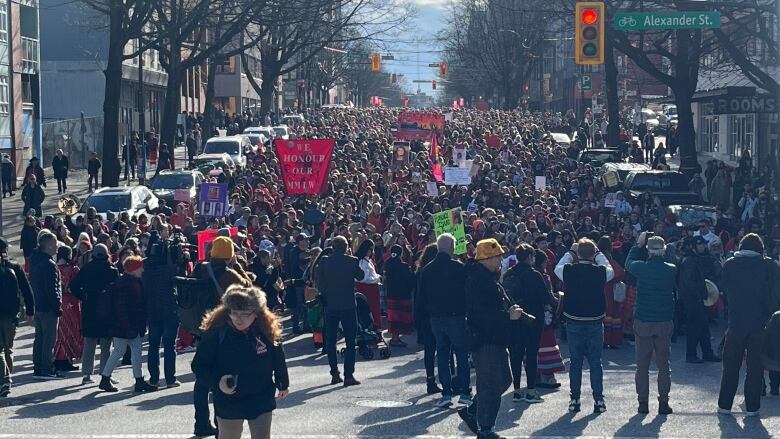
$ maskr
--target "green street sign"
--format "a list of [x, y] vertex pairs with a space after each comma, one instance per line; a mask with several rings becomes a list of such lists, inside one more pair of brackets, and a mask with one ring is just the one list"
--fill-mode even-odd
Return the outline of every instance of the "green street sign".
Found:
[[614, 17], [614, 26], [616, 30], [623, 31], [661, 30], [678, 29], [709, 29], [721, 27], [720, 12], [704, 11], [691, 11], [687, 12], [651, 12], [629, 13], [616, 13]]
[[591, 76], [589, 75], [583, 75], [581, 78], [581, 90], [584, 91], [591, 91], [592, 89], [592, 83]]

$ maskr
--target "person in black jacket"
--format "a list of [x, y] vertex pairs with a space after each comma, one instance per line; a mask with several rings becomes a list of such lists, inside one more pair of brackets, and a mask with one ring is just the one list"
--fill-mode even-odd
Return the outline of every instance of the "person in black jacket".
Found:
[[111, 304], [110, 317], [110, 332], [113, 338], [113, 349], [101, 374], [99, 389], [108, 392], [118, 392], [111, 382], [111, 374], [122, 359], [128, 347], [131, 351], [131, 361], [135, 382], [134, 391], [138, 393], [150, 392], [158, 389], [144, 380], [142, 369], [142, 338], [146, 332], [146, 306], [141, 278], [144, 271], [144, 262], [139, 256], [128, 256], [123, 263], [124, 271], [117, 282], [110, 287], [109, 291]]
[[14, 197], [14, 192], [16, 189], [16, 171], [14, 163], [11, 160], [9, 154], [2, 154], [2, 159], [0, 165], [0, 174], [2, 174], [2, 185], [3, 199], [7, 194]]
[[498, 439], [499, 435], [493, 431], [501, 402], [501, 396], [511, 383], [511, 375], [507, 351], [509, 343], [510, 322], [520, 319], [525, 313], [520, 306], [512, 304], [504, 289], [498, 281], [504, 251], [498, 242], [492, 238], [479, 241], [477, 245], [475, 259], [468, 262], [465, 268], [466, 276], [465, 283], [468, 326], [471, 334], [471, 349], [476, 374], [477, 390], [475, 403], [457, 412], [470, 428], [478, 427], [477, 438]]
[[730, 412], [738, 386], [741, 366], [744, 358], [746, 365], [746, 375], [744, 387], [746, 416], [757, 416], [760, 406], [763, 373], [762, 352], [766, 335], [765, 326], [776, 309], [773, 296], [774, 283], [780, 282], [780, 275], [777, 264], [772, 260], [764, 256], [764, 243], [757, 234], [751, 233], [742, 238], [735, 256], [725, 262], [721, 275], [721, 284], [729, 304], [728, 327], [726, 332], [723, 350], [723, 368], [718, 405], [718, 412], [726, 415]]
[[[503, 279], [503, 285], [512, 301], [521, 306], [525, 312], [535, 317], [531, 325], [523, 322], [513, 322], [511, 328], [509, 350], [514, 389], [513, 400], [531, 403], [538, 403], [544, 401], [535, 390], [537, 372], [537, 356], [542, 332], [544, 328], [544, 309], [546, 305], [552, 305], [556, 301], [546, 286], [544, 279], [540, 273], [533, 268], [535, 260], [535, 249], [528, 244], [522, 243], [516, 250], [517, 264], [508, 270]], [[522, 367], [524, 356], [526, 370], [527, 390], [524, 396], [519, 393], [521, 381]]]
[[34, 367], [33, 378], [39, 380], [63, 379], [64, 377], [55, 373], [53, 367], [53, 353], [61, 307], [62, 289], [59, 270], [53, 258], [57, 250], [57, 239], [51, 232], [45, 231], [39, 234], [38, 241], [38, 247], [31, 256], [31, 269], [30, 276], [35, 305], [34, 321], [35, 325], [35, 337], [33, 347], [33, 361]]
[[35, 211], [35, 215], [42, 218], [42, 204], [45, 198], [45, 193], [39, 184], [36, 175], [30, 175], [22, 190], [21, 198], [24, 204], [22, 214], [27, 215], [31, 213], [31, 209]]
[[39, 185], [46, 188], [45, 175], [43, 169], [40, 165], [40, 160], [36, 157], [32, 157], [29, 162], [28, 166], [25, 170], [24, 178], [22, 184], [26, 184], [30, 176], [34, 175], [36, 178]]
[[429, 244], [420, 255], [417, 262], [416, 279], [418, 286], [415, 290], [414, 303], [414, 320], [419, 344], [423, 345], [424, 353], [424, 363], [426, 374], [427, 394], [431, 395], [441, 393], [442, 389], [436, 384], [435, 365], [436, 347], [436, 341], [431, 327], [430, 318], [427, 311], [424, 306], [421, 306], [419, 282], [424, 267], [434, 260], [438, 252], [435, 244]]
[[[679, 297], [683, 303], [687, 339], [686, 348], [686, 363], [718, 362], [721, 360], [714, 353], [710, 341], [710, 334], [709, 323], [706, 309], [704, 305], [704, 300], [707, 296], [704, 274], [701, 269], [705, 264], [701, 259], [705, 256], [707, 245], [706, 240], [701, 236], [695, 236], [687, 240], [684, 244], [685, 257], [679, 266], [678, 289]], [[698, 349], [700, 345], [703, 359], [698, 357]]]
[[255, 287], [247, 288], [235, 286], [228, 289], [222, 299], [222, 304], [207, 315], [202, 325], [203, 335], [192, 363], [192, 369], [198, 379], [207, 383], [209, 387], [214, 389], [214, 406], [217, 417], [220, 439], [240, 439], [245, 419], [248, 423], [252, 439], [271, 438], [272, 411], [276, 408], [276, 399], [284, 399], [289, 393], [289, 379], [285, 357], [281, 342], [281, 325], [276, 315], [268, 309], [264, 292]]
[[411, 296], [415, 286], [415, 280], [409, 265], [402, 260], [404, 249], [401, 245], [396, 244], [390, 248], [391, 258], [385, 263], [384, 268], [387, 296], [387, 316], [389, 324], [388, 332], [391, 336], [390, 345], [396, 347], [407, 347], [406, 343], [401, 340], [400, 336], [412, 333], [414, 328], [413, 321]]
[[119, 275], [118, 269], [111, 264], [107, 247], [103, 244], [96, 244], [91, 253], [91, 260], [85, 264], [69, 284], [70, 292], [81, 301], [81, 310], [82, 322], [81, 329], [84, 340], [84, 346], [81, 358], [82, 384], [94, 383], [91, 377], [94, 370], [95, 349], [99, 344], [100, 350], [99, 372], [104, 369], [110, 353], [111, 339], [106, 318], [98, 313], [98, 307], [105, 290], [118, 279]]
[[96, 152], [92, 152], [89, 160], [87, 165], [88, 177], [88, 189], [91, 193], [93, 186], [94, 181], [94, 188], [97, 189], [100, 187], [99, 180], [99, 171], [102, 166], [102, 164], [98, 157]]
[[[436, 340], [439, 381], [442, 387], [442, 398], [437, 404], [438, 408], [451, 406], [455, 392], [459, 392], [459, 403], [470, 404], [472, 400], [470, 382], [470, 372], [468, 358], [470, 344], [468, 326], [466, 322], [466, 307], [465, 272], [463, 264], [454, 259], [455, 239], [451, 234], [444, 233], [439, 236], [436, 243], [438, 251], [435, 259], [423, 268], [418, 285], [418, 306], [426, 310], [430, 317], [431, 327]], [[450, 357], [453, 350], [457, 363], [457, 377], [453, 381], [450, 370]]]
[[161, 342], [164, 352], [164, 374], [167, 388], [181, 386], [176, 377], [176, 352], [175, 347], [179, 324], [178, 308], [174, 278], [177, 274], [177, 267], [171, 246], [164, 241], [149, 246], [147, 252], [142, 279], [144, 294], [147, 304], [148, 324], [149, 328], [147, 365], [150, 376], [150, 384], [157, 387], [159, 379], [160, 351]]
[[69, 159], [64, 154], [62, 149], [57, 149], [56, 155], [52, 161], [52, 168], [58, 187], [58, 193], [61, 194], [67, 192], [67, 187], [66, 180], [68, 176], [69, 166]]
[[[320, 280], [317, 285], [325, 306], [325, 342], [332, 379], [331, 384], [343, 383], [344, 387], [361, 384], [354, 378], [355, 356], [355, 346], [357, 327], [354, 282], [363, 279], [365, 275], [358, 262], [357, 258], [346, 254], [348, 243], [346, 238], [339, 236], [332, 240], [333, 254], [321, 262], [318, 275]], [[346, 347], [344, 358], [344, 379], [342, 380], [339, 372], [336, 352], [337, 332], [339, 324], [341, 324]]]
[[11, 382], [10, 378], [13, 368], [12, 350], [18, 321], [18, 316], [21, 305], [20, 294], [24, 301], [25, 313], [25, 318], [28, 323], [32, 323], [35, 309], [33, 296], [28, 279], [21, 266], [9, 259], [7, 253], [8, 245], [6, 240], [0, 236], [0, 398], [8, 396], [11, 390]]

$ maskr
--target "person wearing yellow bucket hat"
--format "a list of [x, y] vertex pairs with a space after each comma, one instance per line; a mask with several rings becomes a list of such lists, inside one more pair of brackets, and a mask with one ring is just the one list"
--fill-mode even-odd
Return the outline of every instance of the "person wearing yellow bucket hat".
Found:
[[501, 397], [512, 382], [507, 349], [509, 342], [510, 321], [519, 320], [527, 315], [520, 306], [513, 304], [498, 280], [503, 256], [505, 252], [497, 239], [483, 239], [477, 243], [475, 258], [466, 264], [466, 300], [467, 320], [471, 335], [471, 351], [476, 373], [477, 390], [475, 403], [466, 408], [459, 410], [458, 414], [480, 438], [491, 438], [500, 437], [493, 431], [501, 402]]

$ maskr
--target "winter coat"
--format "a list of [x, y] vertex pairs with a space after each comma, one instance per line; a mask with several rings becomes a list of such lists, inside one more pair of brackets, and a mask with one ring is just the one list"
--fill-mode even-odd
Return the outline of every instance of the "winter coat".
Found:
[[12, 161], [8, 158], [2, 158], [2, 181], [12, 183], [12, 189], [15, 189], [16, 184], [16, 170], [14, 165]]
[[777, 263], [755, 252], [742, 250], [736, 252], [734, 257], [728, 259], [723, 266], [720, 285], [724, 292], [729, 304], [728, 323], [728, 330], [744, 332], [760, 330], [774, 311], [773, 284], [780, 281]]
[[766, 335], [764, 341], [764, 345], [762, 355], [762, 365], [768, 370], [780, 372], [780, 311], [776, 311], [769, 320], [765, 328]]
[[55, 156], [52, 162], [52, 167], [55, 178], [61, 178], [63, 179], [68, 177], [69, 165], [69, 158], [63, 155], [63, 157]]
[[391, 300], [410, 300], [412, 296], [412, 292], [415, 287], [415, 278], [411, 271], [408, 264], [402, 261], [400, 258], [392, 258], [385, 263], [385, 279], [387, 294], [387, 298]]
[[110, 319], [109, 332], [111, 336], [126, 339], [131, 339], [144, 336], [146, 332], [147, 313], [142, 281], [128, 274], [123, 274], [110, 290], [112, 309]]
[[422, 269], [419, 281], [417, 298], [420, 306], [425, 308], [429, 317], [450, 317], [466, 315], [467, 300], [465, 286], [465, 276], [464, 265], [446, 253], [440, 251], [434, 259]]
[[62, 288], [59, 270], [51, 256], [36, 248], [31, 256], [30, 283], [33, 294], [36, 312], [49, 312], [60, 313], [62, 294]]
[[354, 257], [341, 253], [335, 253], [320, 261], [318, 275], [319, 279], [317, 287], [323, 297], [326, 310], [351, 310], [355, 308], [355, 293], [354, 284], [356, 280], [362, 280], [365, 276], [363, 270], [360, 269], [358, 260]]
[[25, 173], [25, 177], [23, 183], [25, 185], [30, 175], [35, 175], [36, 177], [37, 184], [43, 187], [46, 187], [45, 175], [43, 169], [39, 165], [35, 167], [31, 164], [26, 167]]
[[536, 323], [541, 324], [544, 320], [544, 311], [545, 305], [550, 305], [555, 303], [555, 299], [547, 287], [542, 274], [529, 265], [523, 263], [519, 263], [509, 269], [504, 276], [502, 283], [507, 293], [514, 303], [519, 305], [528, 313], [536, 317]]
[[478, 262], [470, 260], [465, 267], [466, 277], [465, 283], [467, 323], [470, 331], [472, 352], [477, 350], [482, 346], [487, 345], [507, 347], [509, 343], [510, 324], [509, 309], [511, 305], [504, 289], [498, 282], [497, 274], [491, 272]]
[[108, 322], [105, 316], [99, 316], [97, 308], [100, 294], [119, 278], [118, 270], [106, 260], [94, 259], [84, 265], [69, 285], [71, 293], [82, 302], [82, 336], [87, 337], [110, 337]]
[[641, 256], [642, 249], [634, 245], [629, 252], [626, 262], [626, 270], [636, 278], [637, 285], [636, 300], [636, 319], [646, 322], [664, 322], [673, 320], [675, 307], [674, 296], [675, 285], [677, 274], [677, 267], [664, 261], [663, 257], [652, 257], [645, 260]]
[[35, 209], [38, 216], [42, 216], [42, 204], [45, 198], [45, 194], [41, 186], [37, 184], [34, 186], [28, 184], [23, 187], [21, 198], [24, 203], [23, 214], [26, 215], [29, 209]]
[[142, 277], [143, 291], [146, 301], [148, 314], [150, 318], [177, 318], [178, 306], [176, 298], [176, 287], [174, 278], [177, 274], [175, 265], [166, 263], [162, 261], [151, 263], [150, 258], [147, 258]]
[[[275, 394], [277, 390], [286, 390], [289, 386], [289, 378], [284, 353], [281, 345], [275, 345], [253, 326], [245, 333], [237, 330], [228, 324], [209, 329], [203, 335], [192, 363], [192, 369], [198, 379], [213, 390], [214, 408], [217, 416], [226, 419], [253, 419], [276, 408]], [[236, 391], [232, 396], [221, 392], [218, 385], [223, 375], [236, 375]]]
[[25, 224], [22, 228], [21, 232], [20, 241], [20, 247], [23, 252], [24, 258], [29, 258], [37, 246], [37, 236], [40, 230], [36, 225], [29, 226]]
[[707, 296], [706, 286], [704, 281], [705, 277], [701, 269], [700, 257], [692, 254], [685, 257], [679, 267], [678, 285], [679, 299], [682, 300], [686, 308], [692, 310], [703, 306], [703, 301]]
[[99, 159], [95, 158], [91, 158], [88, 162], [87, 170], [89, 175], [94, 175], [98, 174], [99, 170], [102, 166], [102, 164]]

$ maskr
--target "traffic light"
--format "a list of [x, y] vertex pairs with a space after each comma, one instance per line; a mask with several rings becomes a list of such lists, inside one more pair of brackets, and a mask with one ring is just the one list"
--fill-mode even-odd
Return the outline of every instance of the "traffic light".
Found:
[[448, 67], [446, 63], [440, 63], [439, 66], [439, 75], [442, 77], [446, 77], [448, 72]]
[[595, 65], [604, 63], [605, 20], [606, 22], [604, 2], [580, 2], [575, 4], [575, 43], [574, 48], [575, 52], [574, 56], [576, 65]]
[[391, 76], [391, 84], [393, 85], [397, 84], [397, 75], [394, 73], [392, 73]]
[[374, 72], [380, 72], [381, 70], [381, 55], [378, 53], [373, 53], [371, 56], [371, 71]]
[[436, 80], [432, 80], [432, 89], [435, 90], [436, 90], [437, 81]]

